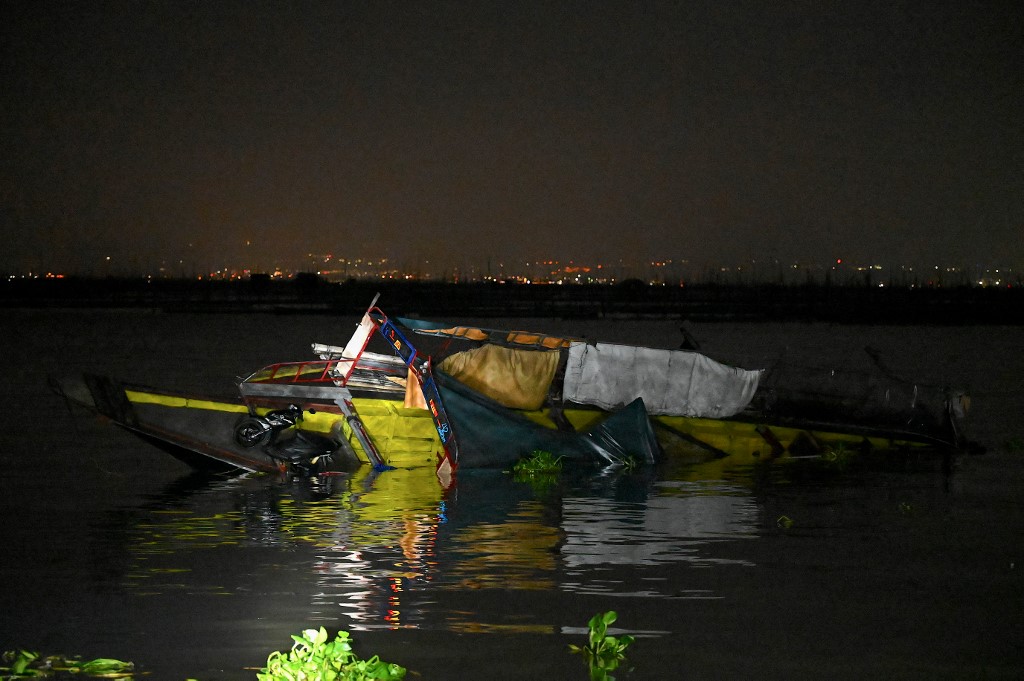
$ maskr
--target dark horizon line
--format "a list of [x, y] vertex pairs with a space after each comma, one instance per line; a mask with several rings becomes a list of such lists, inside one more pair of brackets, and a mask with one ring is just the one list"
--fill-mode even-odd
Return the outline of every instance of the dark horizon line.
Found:
[[764, 283], [710, 283], [680, 286], [652, 285], [635, 279], [614, 285], [600, 284], [535, 285], [488, 282], [451, 283], [434, 281], [366, 280], [332, 283], [313, 276], [289, 280], [150, 280], [142, 278], [9, 280], [0, 287], [0, 309], [140, 309], [174, 313], [301, 314], [351, 315], [361, 313], [376, 294], [381, 294], [381, 306], [398, 316], [452, 319], [467, 318], [563, 318], [688, 320], [706, 322], [821, 322], [841, 324], [1024, 325], [1024, 287], [934, 286], [877, 286], [814, 282], [790, 284]]
[[735, 277], [723, 272], [721, 276], [687, 279], [680, 277], [643, 278], [629, 277], [608, 281], [593, 279], [580, 282], [567, 277], [562, 281], [539, 280], [524, 281], [516, 275], [506, 278], [491, 276], [479, 278], [452, 278], [397, 276], [360, 276], [336, 278], [313, 272], [299, 272], [278, 276], [263, 272], [252, 273], [243, 277], [225, 277], [202, 275], [159, 276], [128, 274], [92, 275], [75, 274], [61, 275], [4, 275], [3, 281], [10, 285], [38, 283], [80, 282], [95, 283], [138, 283], [168, 285], [211, 285], [216, 284], [242, 286], [281, 285], [306, 285], [340, 286], [349, 284], [473, 286], [488, 285], [535, 287], [553, 286], [611, 288], [627, 286], [646, 286], [654, 288], [695, 288], [706, 287], [729, 288], [775, 287], [784, 288], [824, 287], [847, 288], [892, 288], [896, 289], [939, 288], [1015, 289], [1024, 287], [1024, 273], [1008, 272], [1012, 277], [998, 284], [978, 281], [965, 275], [963, 271], [941, 271], [934, 276], [926, 276], [933, 273], [903, 272], [895, 276], [876, 271], [837, 271], [833, 278], [830, 271], [823, 271], [819, 277], [794, 277], [784, 280], [773, 276]]

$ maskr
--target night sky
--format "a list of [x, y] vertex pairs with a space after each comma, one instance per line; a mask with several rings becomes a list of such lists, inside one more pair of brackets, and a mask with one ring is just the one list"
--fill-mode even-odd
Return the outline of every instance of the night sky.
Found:
[[263, 268], [301, 264], [309, 253], [388, 258], [406, 267], [465, 267], [548, 258], [593, 263], [669, 258], [700, 263], [807, 261], [1024, 266], [1024, 10], [1021, 3], [691, 0], [684, 2], [272, 2], [6, 2], [0, 12], [2, 75], [0, 113], [0, 272], [148, 273], [163, 264], [175, 274], [245, 264]]

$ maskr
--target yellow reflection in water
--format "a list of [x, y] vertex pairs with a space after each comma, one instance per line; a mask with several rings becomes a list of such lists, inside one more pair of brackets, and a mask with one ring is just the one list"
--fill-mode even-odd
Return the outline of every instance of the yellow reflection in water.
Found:
[[476, 621], [454, 621], [449, 623], [449, 630], [458, 633], [472, 633], [523, 634], [550, 634], [555, 632], [556, 628], [554, 624], [494, 624]]
[[446, 550], [454, 559], [449, 576], [453, 581], [449, 588], [466, 589], [485, 589], [489, 588], [535, 590], [550, 589], [555, 586], [553, 575], [557, 567], [557, 548], [563, 537], [561, 530], [544, 523], [544, 509], [540, 503], [533, 501], [520, 503], [515, 514], [506, 522], [473, 525], [454, 535], [452, 545]]
[[[320, 559], [312, 567], [312, 575], [364, 569], [398, 579], [420, 577], [428, 567], [443, 506], [443, 492], [431, 468], [388, 471], [380, 475], [365, 466], [348, 476], [322, 481], [305, 480], [288, 482], [266, 478], [235, 479], [193, 495], [167, 500], [177, 507], [149, 509], [129, 530], [126, 545], [131, 557], [126, 580], [150, 593], [190, 587], [166, 581], [168, 576], [189, 571], [198, 553], [227, 548], [308, 546], [321, 551]], [[280, 568], [263, 556], [258, 566], [245, 565], [250, 570], [272, 570]], [[390, 559], [367, 559], [367, 551], [389, 554], [399, 552]], [[222, 586], [195, 586], [199, 589], [222, 591]], [[232, 556], [236, 560], [245, 563], [244, 556]]]

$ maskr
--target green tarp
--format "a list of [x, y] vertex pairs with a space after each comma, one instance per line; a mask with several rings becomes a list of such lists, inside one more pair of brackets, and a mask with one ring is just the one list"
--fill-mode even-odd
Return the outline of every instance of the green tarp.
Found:
[[439, 370], [435, 375], [446, 410], [453, 424], [460, 451], [460, 466], [471, 467], [505, 466], [540, 449], [568, 459], [606, 464], [623, 462], [629, 458], [652, 464], [659, 458], [660, 450], [642, 400], [638, 399], [612, 414], [586, 432], [560, 431], [546, 428], [503, 406], [494, 400], [474, 391]]

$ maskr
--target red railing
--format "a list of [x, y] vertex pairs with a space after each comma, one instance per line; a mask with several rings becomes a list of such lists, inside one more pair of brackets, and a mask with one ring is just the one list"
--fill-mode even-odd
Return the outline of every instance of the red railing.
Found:
[[289, 362], [273, 364], [259, 370], [245, 380], [249, 382], [304, 383], [333, 382], [335, 378], [330, 371], [337, 365], [338, 360], [314, 360], [302, 362]]

